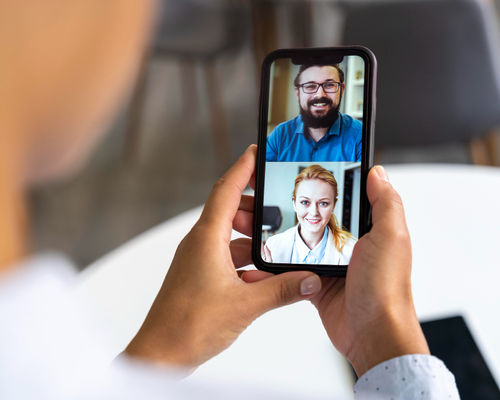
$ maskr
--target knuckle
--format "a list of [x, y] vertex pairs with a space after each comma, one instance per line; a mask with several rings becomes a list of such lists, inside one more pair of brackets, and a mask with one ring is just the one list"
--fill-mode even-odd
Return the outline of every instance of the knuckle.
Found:
[[397, 226], [390, 226], [386, 233], [388, 239], [393, 243], [399, 245], [397, 246], [402, 246], [407, 244], [410, 243], [410, 238], [408, 230], [404, 227], [403, 227], [399, 225]]
[[386, 195], [385, 201], [385, 205], [389, 208], [395, 210], [399, 210], [403, 209], [403, 204], [402, 200], [400, 196], [395, 190], [391, 190], [391, 191], [387, 197]]
[[391, 201], [392, 201], [394, 205], [399, 207], [403, 207], [403, 203], [400, 195], [396, 190], [392, 189]]
[[203, 224], [196, 224], [191, 230], [183, 239], [180, 244], [183, 248], [188, 247], [192, 247], [192, 246], [196, 247], [200, 251], [204, 250], [205, 247], [209, 246], [210, 238], [212, 237], [211, 232], [209, 227]]
[[223, 176], [217, 179], [213, 187], [216, 189], [225, 185], [227, 181], [227, 179]]
[[286, 281], [280, 281], [279, 285], [278, 285], [276, 294], [277, 298], [276, 298], [278, 306], [282, 306], [287, 304], [289, 303], [292, 296], [291, 289], [287, 283]]
[[231, 190], [235, 190], [241, 194], [245, 188], [245, 185], [240, 184], [242, 183], [234, 179], [229, 176], [223, 176], [219, 178], [218, 178], [213, 187], [214, 190], [219, 190], [223, 188], [227, 188]]
[[398, 228], [396, 229], [394, 229], [392, 233], [393, 240], [399, 243], [404, 243], [409, 241], [409, 234], [407, 230], [406, 229]]

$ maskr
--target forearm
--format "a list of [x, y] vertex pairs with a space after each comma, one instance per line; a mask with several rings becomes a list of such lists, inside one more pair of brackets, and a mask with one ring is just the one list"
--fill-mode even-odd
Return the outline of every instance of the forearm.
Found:
[[371, 322], [358, 337], [348, 357], [352, 364], [358, 376], [363, 375], [367, 370], [384, 361], [400, 356], [408, 354], [430, 354], [428, 346], [420, 326], [416, 317], [412, 311], [408, 311], [406, 315], [401, 316], [396, 313], [389, 313], [382, 317]]

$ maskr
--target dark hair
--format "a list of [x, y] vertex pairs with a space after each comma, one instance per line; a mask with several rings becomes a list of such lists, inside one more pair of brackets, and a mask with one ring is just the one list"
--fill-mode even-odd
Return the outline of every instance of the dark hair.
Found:
[[318, 67], [330, 66], [335, 68], [338, 71], [340, 83], [344, 83], [344, 73], [338, 64], [331, 64], [325, 63], [327, 64], [304, 64], [300, 66], [298, 73], [294, 80], [294, 83], [295, 87], [299, 87], [299, 85], [300, 77], [303, 71], [311, 67], [317, 66]]

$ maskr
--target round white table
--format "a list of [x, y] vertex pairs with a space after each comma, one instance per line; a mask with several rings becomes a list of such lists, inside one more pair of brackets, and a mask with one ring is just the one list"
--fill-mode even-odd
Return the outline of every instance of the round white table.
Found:
[[[464, 316], [496, 380], [500, 383], [500, 323], [495, 310], [500, 304], [500, 291], [497, 283], [500, 279], [500, 263], [497, 254], [500, 238], [500, 168], [459, 165], [430, 164], [390, 165], [387, 170], [392, 183], [402, 196], [413, 246], [413, 286], [416, 308], [420, 319], [431, 319], [457, 314]], [[291, 391], [306, 398], [311, 396], [352, 398], [352, 378], [348, 365], [330, 344], [314, 308], [306, 301], [270, 312], [251, 325], [231, 347], [199, 368], [189, 379], [232, 381], [258, 385], [276, 390]], [[112, 344], [109, 355], [110, 359], [117, 355], [136, 333], [153, 301], [167, 271], [177, 245], [200, 215], [201, 206], [182, 214], [144, 233], [97, 261], [82, 272], [79, 280], [78, 291], [90, 298], [95, 311], [109, 327]]]

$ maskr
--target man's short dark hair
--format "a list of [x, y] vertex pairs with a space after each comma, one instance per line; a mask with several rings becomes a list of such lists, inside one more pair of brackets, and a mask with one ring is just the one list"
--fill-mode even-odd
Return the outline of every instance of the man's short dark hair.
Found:
[[343, 71], [338, 64], [304, 64], [300, 66], [297, 76], [295, 78], [294, 83], [295, 87], [299, 87], [300, 83], [300, 77], [303, 71], [311, 67], [319, 67], [330, 66], [335, 68], [338, 72], [340, 83], [344, 83], [344, 73]]

